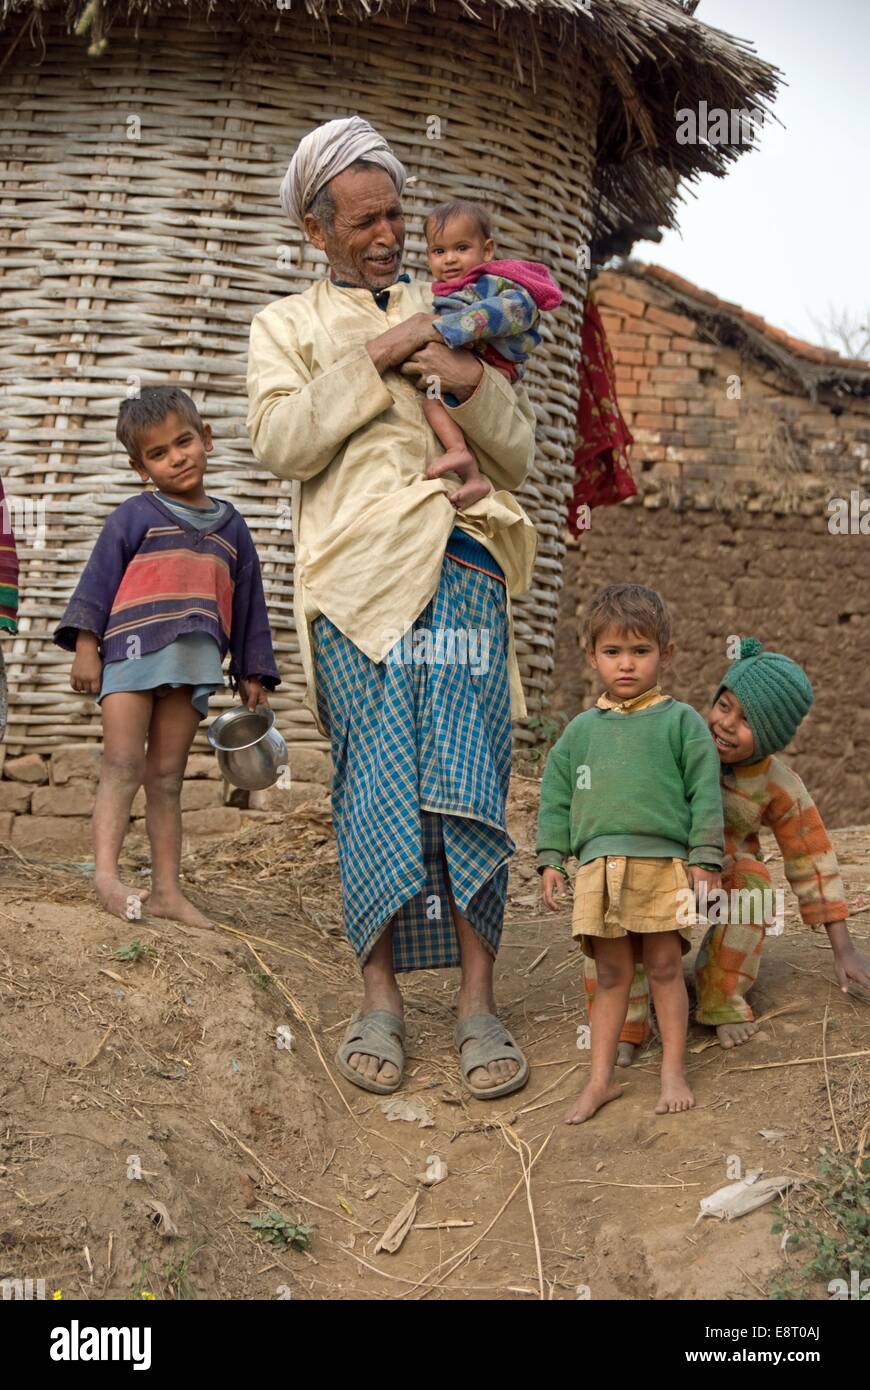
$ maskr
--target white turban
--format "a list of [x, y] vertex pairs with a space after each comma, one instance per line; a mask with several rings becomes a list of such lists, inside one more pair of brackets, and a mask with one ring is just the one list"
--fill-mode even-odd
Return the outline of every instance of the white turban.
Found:
[[317, 127], [303, 138], [293, 156], [281, 185], [280, 198], [284, 212], [301, 227], [304, 213], [318, 192], [330, 181], [355, 161], [363, 158], [381, 166], [391, 177], [400, 195], [406, 178], [404, 166], [392, 153], [386, 141], [369, 123], [359, 116], [333, 120]]

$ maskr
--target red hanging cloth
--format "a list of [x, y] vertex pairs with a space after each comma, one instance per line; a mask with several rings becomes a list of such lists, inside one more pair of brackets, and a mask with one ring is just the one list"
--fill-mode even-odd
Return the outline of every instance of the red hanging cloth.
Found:
[[620, 412], [616, 396], [614, 364], [599, 311], [591, 299], [586, 302], [581, 338], [580, 393], [577, 417], [577, 432], [579, 443], [574, 455], [575, 477], [573, 496], [569, 506], [568, 525], [573, 535], [578, 536], [585, 528], [579, 509], [583, 506], [593, 507], [617, 504], [638, 492], [630, 469], [627, 452], [633, 438]]
[[5, 499], [2, 483], [0, 481], [0, 631], [7, 631], [14, 634], [17, 629], [18, 592], [19, 566], [15, 539], [11, 524], [10, 509]]

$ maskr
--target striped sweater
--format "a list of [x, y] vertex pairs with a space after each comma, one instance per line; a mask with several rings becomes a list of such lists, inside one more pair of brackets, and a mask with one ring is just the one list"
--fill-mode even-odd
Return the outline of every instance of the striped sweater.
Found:
[[18, 592], [19, 568], [15, 538], [12, 528], [8, 504], [5, 499], [2, 483], [0, 481], [0, 631], [17, 632]]
[[257, 677], [270, 690], [279, 683], [257, 553], [245, 522], [229, 501], [215, 523], [202, 529], [175, 514], [150, 492], [126, 500], [107, 520], [55, 634], [55, 643], [74, 652], [79, 630], [98, 635], [104, 663], [158, 651], [186, 633], [204, 632], [215, 638], [222, 656], [231, 653], [230, 676], [234, 686], [244, 677]]
[[777, 757], [771, 756], [746, 766], [722, 766], [721, 779], [725, 825], [725, 858], [723, 864], [723, 883], [726, 889], [764, 887], [771, 883], [769, 870], [762, 860], [758, 833], [763, 825], [772, 831], [782, 854], [785, 875], [797, 898], [802, 921], [813, 927], [847, 918], [848, 909], [837, 859], [815, 803], [798, 775]]

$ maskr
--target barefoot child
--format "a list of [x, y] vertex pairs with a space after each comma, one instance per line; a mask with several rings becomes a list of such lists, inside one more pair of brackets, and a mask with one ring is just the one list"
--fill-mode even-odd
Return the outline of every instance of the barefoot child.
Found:
[[[536, 330], [541, 310], [553, 309], [561, 303], [561, 293], [544, 265], [534, 262], [492, 260], [495, 245], [487, 213], [477, 204], [459, 200], [437, 206], [425, 221], [428, 263], [434, 276], [434, 339], [441, 338], [450, 348], [476, 347], [482, 359], [504, 372], [511, 381], [521, 375], [526, 358], [541, 340]], [[449, 497], [452, 504], [459, 512], [485, 496], [493, 487], [481, 472], [457, 422], [449, 414], [440, 399], [424, 396], [424, 416], [447, 452], [427, 468], [427, 477], [434, 478], [451, 471], [463, 479], [462, 486]]]
[[208, 497], [202, 485], [213, 436], [189, 396], [176, 386], [144, 388], [139, 397], [122, 402], [116, 432], [139, 479], [155, 488], [127, 500], [107, 519], [54, 638], [61, 647], [76, 652], [71, 672], [72, 689], [99, 697], [103, 724], [102, 770], [94, 808], [95, 886], [104, 908], [122, 917], [138, 917], [144, 893], [133, 894], [119, 878], [118, 861], [135, 792], [145, 784], [146, 826], [151, 848], [152, 885], [149, 912], [202, 928], [212, 925], [182, 894], [179, 879], [181, 847], [180, 793], [188, 754], [211, 693], [224, 688], [222, 660], [229, 649], [231, 686], [240, 688], [249, 708], [268, 703], [265, 691], [279, 684], [256, 550], [246, 524], [230, 502]]
[[[788, 745], [813, 702], [812, 685], [800, 665], [780, 653], [765, 651], [757, 638], [742, 639], [740, 654], [725, 673], [707, 719], [720, 757], [725, 826], [723, 885], [735, 906], [708, 930], [697, 955], [696, 970], [698, 993], [697, 1022], [715, 1026], [720, 1043], [727, 1048], [744, 1043], [756, 1029], [746, 995], [757, 976], [766, 932], [762, 893], [771, 890], [770, 873], [760, 853], [759, 830], [763, 825], [772, 830], [782, 854], [784, 873], [797, 898], [802, 921], [815, 930], [825, 927], [833, 950], [835, 978], [845, 993], [850, 980], [870, 991], [870, 962], [857, 951], [846, 927], [848, 908], [835, 854], [816, 806], [798, 775], [775, 755]], [[730, 890], [762, 890], [748, 899], [745, 910]]]
[[[757, 977], [762, 949], [770, 927], [771, 876], [760, 852], [759, 831], [763, 826], [772, 830], [782, 854], [784, 873], [797, 898], [802, 921], [815, 930], [825, 927], [833, 949], [834, 971], [841, 989], [848, 992], [849, 980], [870, 991], [870, 962], [855, 949], [846, 924], [848, 909], [835, 855], [815, 804], [799, 776], [775, 755], [788, 745], [813, 702], [812, 686], [801, 667], [785, 655], [764, 650], [757, 638], [742, 639], [739, 656], [727, 670], [714, 697], [707, 720], [720, 758], [725, 837], [722, 883], [727, 903], [703, 939], [696, 958], [697, 1022], [715, 1027], [720, 1044], [726, 1049], [745, 1043], [757, 1029], [746, 996]], [[621, 1034], [622, 1065], [629, 1065], [637, 1044], [649, 1033], [646, 980], [640, 969], [632, 986], [628, 1025]], [[595, 981], [586, 974], [587, 995], [594, 995]]]
[[573, 931], [597, 966], [597, 991], [591, 1015], [591, 1070], [588, 1084], [567, 1115], [566, 1123], [581, 1123], [622, 1092], [613, 1071], [637, 961], [643, 963], [650, 978], [663, 1045], [661, 1096], [655, 1113], [685, 1111], [695, 1103], [684, 1072], [688, 1001], [680, 957], [690, 949], [690, 929], [677, 927], [684, 893], [704, 883], [710, 893], [717, 887], [724, 843], [716, 748], [703, 720], [691, 707], [663, 694], [659, 682], [673, 655], [669, 615], [659, 594], [645, 586], [617, 583], [595, 593], [586, 610], [583, 634], [587, 657], [605, 688], [596, 705], [573, 719], [550, 753], [542, 782], [537, 847], [545, 903], [558, 911], [557, 890], [565, 875], [564, 859], [573, 854], [581, 863], [575, 882]]

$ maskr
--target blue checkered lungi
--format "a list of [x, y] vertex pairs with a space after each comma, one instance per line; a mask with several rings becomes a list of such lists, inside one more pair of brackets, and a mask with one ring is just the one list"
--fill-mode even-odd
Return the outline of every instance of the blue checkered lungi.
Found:
[[[393, 960], [396, 971], [454, 966], [459, 963], [458, 942], [449, 907], [445, 863], [456, 906], [494, 956], [498, 950], [503, 922], [509, 859], [516, 848], [506, 829], [505, 810], [511, 766], [511, 720], [507, 662], [508, 632], [504, 586], [495, 579], [445, 556], [436, 594], [383, 662], [372, 661], [323, 615], [314, 620], [312, 634], [320, 717], [330, 736], [334, 768], [332, 798], [347, 936], [362, 965], [384, 927], [393, 921]], [[474, 634], [463, 659], [461, 633]], [[449, 633], [457, 638], [451, 656]]]

